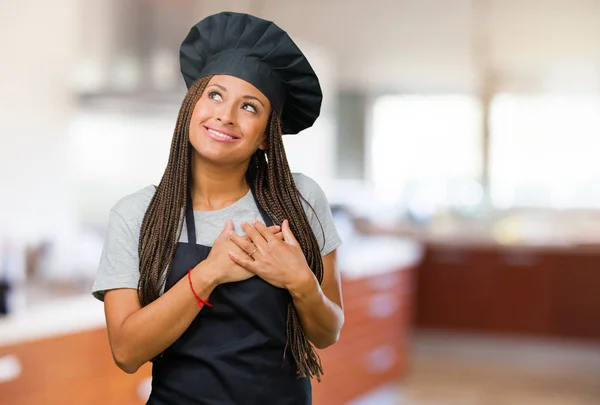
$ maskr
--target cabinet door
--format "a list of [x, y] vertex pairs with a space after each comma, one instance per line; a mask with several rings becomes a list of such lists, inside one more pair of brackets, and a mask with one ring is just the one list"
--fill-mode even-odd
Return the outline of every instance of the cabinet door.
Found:
[[489, 281], [490, 291], [486, 324], [486, 330], [493, 332], [500, 332], [534, 334], [550, 334], [552, 327], [552, 275], [553, 261], [544, 251], [520, 248], [489, 251], [479, 265], [484, 266], [490, 266], [490, 277]]
[[344, 300], [345, 323], [338, 342], [334, 345], [319, 352], [325, 373], [321, 383], [313, 382], [313, 400], [315, 405], [343, 405], [376, 389], [400, 378], [406, 367], [408, 325], [410, 318], [409, 314], [412, 289], [410, 274], [414, 269], [400, 269], [397, 271], [368, 278], [348, 280], [342, 276], [342, 285]]
[[461, 329], [470, 330], [480, 330], [486, 326], [486, 309], [489, 296], [489, 290], [490, 270], [488, 266], [482, 266], [477, 258], [479, 253], [461, 246], [450, 246], [446, 247], [429, 247], [417, 274], [417, 308], [416, 312], [417, 324], [425, 327]]
[[554, 298], [553, 321], [555, 334], [562, 336], [591, 339], [600, 339], [600, 254], [588, 252], [575, 254], [565, 252], [554, 256], [555, 263], [554, 274], [554, 287], [553, 292]]
[[[325, 374], [320, 384], [313, 380], [313, 401], [315, 405], [344, 405], [355, 399], [363, 396], [380, 387], [399, 380], [406, 356], [399, 344], [398, 334], [392, 329], [384, 327], [375, 333], [369, 329], [362, 329], [359, 334], [354, 334], [351, 340], [341, 338], [337, 344], [320, 352]], [[398, 322], [397, 316], [394, 321]]]
[[128, 375], [117, 368], [113, 361], [108, 342], [107, 334], [105, 328], [92, 331], [74, 334], [15, 345], [0, 347], [0, 358], [10, 358], [14, 368], [17, 372], [12, 379], [0, 383], [0, 396], [2, 405], [27, 405], [36, 404], [53, 405], [74, 404], [97, 405], [119, 403], [133, 405], [144, 403], [144, 385], [151, 374], [151, 367], [148, 363], [133, 375]]

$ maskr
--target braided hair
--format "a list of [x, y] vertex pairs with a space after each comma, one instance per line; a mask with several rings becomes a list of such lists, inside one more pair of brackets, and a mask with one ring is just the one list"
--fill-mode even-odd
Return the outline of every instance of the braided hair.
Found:
[[[142, 221], [138, 251], [140, 276], [138, 287], [138, 296], [142, 306], [148, 305], [158, 298], [166, 280], [181, 233], [187, 201], [186, 195], [191, 179], [190, 161], [193, 148], [189, 141], [190, 120], [196, 103], [203, 93], [212, 76], [207, 76], [197, 80], [189, 89], [180, 108], [166, 169]], [[323, 278], [323, 262], [318, 243], [301, 203], [301, 198], [313, 209], [297, 190], [284, 150], [280, 118], [272, 111], [269, 121], [267, 134], [268, 150], [257, 149], [251, 158], [245, 179], [254, 187], [257, 199], [276, 225], [280, 225], [284, 219], [288, 219], [290, 228], [300, 245], [308, 264], [321, 285]], [[299, 377], [315, 377], [320, 383], [323, 372], [319, 356], [305, 335], [293, 302], [290, 301], [287, 318], [285, 355], [289, 347], [295, 361]]]

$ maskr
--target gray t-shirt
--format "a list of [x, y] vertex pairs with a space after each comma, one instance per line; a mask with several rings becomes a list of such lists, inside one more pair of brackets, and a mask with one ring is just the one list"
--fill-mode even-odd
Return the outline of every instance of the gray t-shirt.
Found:
[[[139, 277], [139, 266], [138, 247], [141, 224], [155, 190], [152, 184], [135, 193], [124, 197], [110, 211], [108, 228], [106, 238], [92, 291], [93, 296], [100, 300], [104, 300], [104, 291], [123, 287], [137, 289]], [[313, 179], [300, 173], [292, 173], [295, 183], [300, 193], [310, 204], [316, 213], [302, 200], [302, 204], [323, 256], [331, 252], [342, 243], [333, 221], [331, 210], [323, 190]], [[208, 246], [212, 245], [225, 226], [228, 219], [233, 221], [235, 233], [246, 235], [241, 228], [241, 222], [250, 222], [257, 220], [264, 223], [251, 192], [249, 190], [246, 195], [232, 204], [222, 209], [211, 211], [194, 211], [197, 243]], [[187, 242], [187, 233], [184, 219], [180, 242]]]

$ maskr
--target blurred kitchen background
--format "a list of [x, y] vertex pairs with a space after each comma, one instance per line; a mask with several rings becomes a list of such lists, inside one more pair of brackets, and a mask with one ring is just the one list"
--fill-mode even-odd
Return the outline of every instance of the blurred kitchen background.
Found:
[[177, 112], [186, 90], [178, 69], [178, 48], [190, 27], [205, 16], [224, 10], [247, 12], [274, 21], [294, 38], [318, 73], [324, 93], [323, 112], [314, 127], [285, 139], [290, 166], [318, 181], [328, 196], [344, 244], [337, 253], [343, 279], [346, 321], [339, 343], [321, 353], [326, 373], [322, 384], [314, 383], [315, 405], [500, 405], [584, 405], [600, 404], [600, 0], [53, 0], [5, 0], [0, 3], [0, 404], [144, 404], [149, 388], [150, 365], [129, 376], [113, 365], [107, 342], [102, 304], [91, 297], [90, 291], [104, 239], [109, 209], [122, 197], [159, 180], [166, 164]]

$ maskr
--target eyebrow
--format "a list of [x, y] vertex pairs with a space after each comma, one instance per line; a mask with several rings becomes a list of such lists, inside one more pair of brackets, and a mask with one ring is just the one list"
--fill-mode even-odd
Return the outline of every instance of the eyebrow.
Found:
[[[245, 95], [241, 98], [248, 99], [252, 99], [257, 101], [264, 107], [262, 108], [266, 108], [263, 103], [260, 99], [254, 96], [250, 95]], [[227, 89], [223, 86], [219, 84], [211, 84], [209, 87], [215, 86], [226, 92], [227, 92]]]

